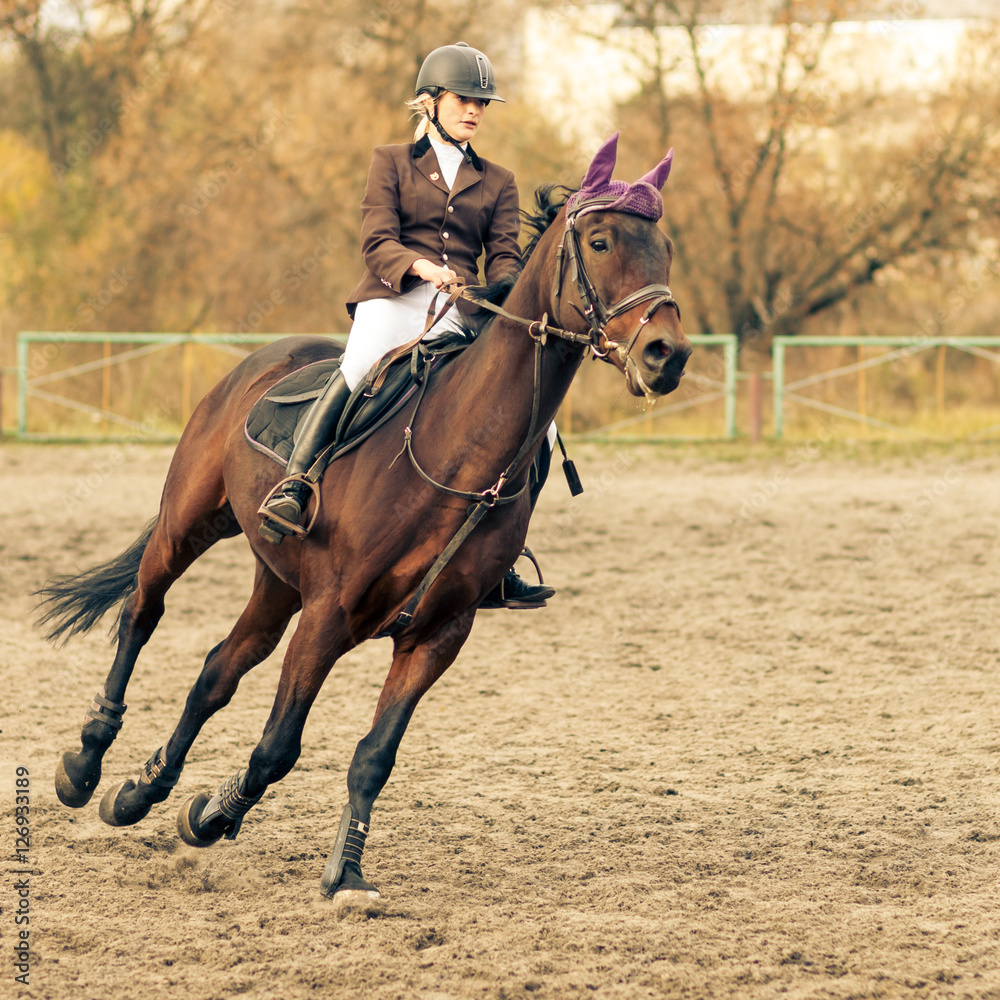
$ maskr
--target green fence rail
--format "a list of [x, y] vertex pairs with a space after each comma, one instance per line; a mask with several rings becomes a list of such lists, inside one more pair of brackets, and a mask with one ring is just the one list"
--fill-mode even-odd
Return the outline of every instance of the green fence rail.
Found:
[[[860, 411], [837, 406], [802, 395], [797, 390], [841, 376], [865, 371], [934, 348], [952, 348], [1000, 364], [1000, 354], [986, 348], [1000, 349], [1000, 337], [993, 336], [945, 337], [916, 336], [904, 337], [876, 336], [845, 337], [837, 336], [775, 336], [773, 340], [773, 404], [774, 436], [779, 439], [784, 436], [785, 412], [786, 403], [790, 401], [839, 417], [855, 421], [862, 425], [898, 432], [907, 432], [906, 428], [870, 416]], [[809, 347], [875, 347], [896, 348], [885, 354], [823, 371], [813, 372], [803, 378], [786, 383], [786, 353], [788, 349]], [[984, 435], [998, 429], [992, 427], [977, 432]]]
[[[678, 402], [657, 402], [656, 417], [679, 412], [720, 400], [724, 400], [723, 437], [730, 439], [737, 437], [737, 385], [739, 377], [738, 366], [738, 338], [733, 334], [715, 334], [711, 335], [693, 335], [688, 337], [693, 346], [714, 346], [723, 348], [723, 371], [721, 379], [705, 376], [690, 370], [685, 374], [685, 382], [700, 385], [708, 391]], [[617, 442], [626, 443], [632, 441], [677, 440], [676, 436], [659, 436], [643, 435], [634, 439], [620, 433], [630, 427], [645, 423], [648, 419], [647, 414], [627, 418], [593, 430], [582, 432], [572, 436], [586, 440], [599, 440], [612, 439]]]
[[[80, 435], [36, 434], [27, 430], [27, 414], [28, 400], [34, 398], [66, 407], [129, 429], [132, 433], [128, 440], [146, 429], [142, 423], [101, 408], [79, 402], [67, 397], [45, 391], [42, 386], [55, 381], [103, 369], [177, 346], [192, 345], [218, 347], [241, 359], [252, 352], [239, 348], [241, 344], [261, 345], [289, 336], [310, 334], [266, 333], [195, 333], [101, 332], [87, 333], [48, 331], [22, 331], [17, 338], [17, 438], [24, 441], [61, 442], [84, 440], [117, 440], [107, 434], [83, 439]], [[68, 345], [92, 343], [146, 345], [81, 364], [32, 375], [29, 369], [30, 349], [32, 344]], [[347, 334], [321, 334], [346, 343]], [[144, 440], [161, 440], [144, 432]], [[176, 440], [176, 437], [164, 437], [164, 441]]]
[[[111, 332], [76, 333], [25, 331], [17, 336], [17, 401], [17, 438], [26, 441], [121, 440], [106, 434], [91, 436], [28, 432], [28, 402], [33, 399], [72, 409], [126, 430], [130, 441], [139, 433], [144, 440], [154, 440], [146, 426], [135, 420], [45, 389], [52, 382], [96, 371], [180, 345], [209, 345], [242, 359], [255, 347], [290, 335], [285, 333], [127, 333]], [[1000, 366], [1000, 337], [776, 336], [773, 341], [773, 370], [758, 377], [773, 380], [773, 438], [784, 438], [788, 405], [803, 406], [871, 428], [898, 433], [918, 434], [914, 429], [880, 420], [866, 412], [863, 404], [854, 410], [802, 394], [801, 390], [853, 373], [861, 380], [867, 370], [935, 348], [939, 349], [938, 382], [939, 399], [943, 394], [944, 349], [950, 348], [977, 356]], [[667, 396], [656, 408], [656, 417], [722, 401], [723, 415], [722, 437], [736, 439], [738, 383], [752, 377], [738, 371], [738, 338], [733, 334], [691, 336], [692, 345], [722, 348], [722, 365], [702, 374], [692, 365], [685, 382], [706, 390], [678, 402]], [[788, 353], [798, 348], [884, 348], [884, 353], [787, 381]], [[54, 346], [86, 343], [129, 344], [130, 349], [59, 369], [46, 365], [32, 372], [30, 366], [32, 345], [49, 344]], [[629, 428], [649, 422], [649, 415], [639, 415], [573, 436], [588, 439], [630, 441]], [[636, 435], [634, 440], [671, 440], [671, 435]], [[999, 425], [976, 431], [978, 437], [1000, 431]], [[346, 343], [347, 334], [324, 334]], [[176, 440], [175, 434], [161, 440]]]
[[[17, 337], [17, 439], [27, 441], [63, 442], [86, 440], [122, 440], [106, 434], [90, 436], [29, 432], [28, 427], [28, 401], [35, 399], [74, 410], [125, 429], [129, 441], [139, 432], [145, 440], [176, 440], [175, 436], [155, 439], [140, 422], [99, 407], [48, 391], [44, 387], [53, 382], [103, 369], [174, 347], [186, 345], [215, 346], [240, 358], [249, 354], [239, 345], [258, 345], [274, 341], [291, 334], [215, 333], [150, 333], [108, 332], [78, 333], [43, 331], [23, 331]], [[719, 378], [691, 371], [685, 380], [706, 390], [680, 402], [665, 401], [657, 407], [657, 417], [723, 400], [723, 437], [736, 438], [738, 340], [734, 334], [720, 335], [696, 335], [689, 338], [694, 346], [722, 347], [723, 365]], [[31, 347], [38, 344], [67, 345], [88, 343], [132, 345], [132, 349], [63, 368], [32, 373], [29, 367]], [[622, 442], [629, 439], [620, 433], [631, 425], [645, 421], [647, 416], [632, 417], [579, 436], [589, 438], [614, 437]], [[347, 334], [323, 334], [346, 343]]]

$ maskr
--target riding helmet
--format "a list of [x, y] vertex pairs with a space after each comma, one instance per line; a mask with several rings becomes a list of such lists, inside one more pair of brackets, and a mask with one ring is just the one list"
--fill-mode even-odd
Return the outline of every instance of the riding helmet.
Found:
[[424, 60], [417, 77], [415, 88], [415, 96], [425, 92], [436, 98], [443, 89], [463, 97], [504, 102], [495, 90], [495, 75], [489, 59], [480, 51], [463, 42], [439, 47], [430, 52]]

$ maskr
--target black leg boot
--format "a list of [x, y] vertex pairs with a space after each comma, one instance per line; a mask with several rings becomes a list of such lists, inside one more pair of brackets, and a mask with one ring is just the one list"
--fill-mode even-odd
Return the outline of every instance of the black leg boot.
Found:
[[[288, 477], [304, 475], [312, 465], [317, 455], [332, 439], [345, 405], [352, 393], [338, 368], [319, 398], [313, 403], [299, 429], [286, 468]], [[278, 546], [289, 533], [304, 536], [305, 532], [292, 528], [299, 525], [311, 491], [310, 485], [298, 477], [278, 485], [282, 487], [264, 502], [259, 512], [263, 520], [257, 531], [262, 538]]]

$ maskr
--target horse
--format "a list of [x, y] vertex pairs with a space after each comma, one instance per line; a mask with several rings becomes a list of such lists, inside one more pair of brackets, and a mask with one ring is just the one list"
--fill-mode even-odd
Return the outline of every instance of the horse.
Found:
[[669, 283], [673, 244], [657, 225], [672, 154], [632, 186], [612, 179], [618, 133], [595, 156], [578, 191], [561, 200], [551, 187], [540, 190], [520, 271], [501, 305], [482, 303], [494, 313], [465, 350], [422, 386], [418, 406], [394, 414], [357, 448], [333, 461], [310, 501], [313, 524], [305, 538], [290, 537], [279, 547], [258, 539], [258, 505], [280, 479], [281, 467], [247, 445], [243, 427], [252, 404], [285, 376], [340, 350], [324, 336], [285, 337], [252, 353], [205, 395], [183, 430], [167, 473], [158, 514], [122, 555], [78, 575], [55, 578], [39, 591], [48, 639], [63, 640], [93, 627], [106, 612], [118, 607], [115, 659], [82, 727], [80, 751], [65, 753], [56, 771], [56, 791], [63, 804], [77, 808], [87, 804], [100, 781], [103, 757], [123, 725], [125, 691], [139, 655], [164, 613], [164, 597], [170, 586], [217, 540], [245, 534], [256, 561], [252, 595], [227, 637], [208, 653], [174, 731], [134, 778], [122, 781], [103, 796], [99, 816], [113, 827], [137, 823], [171, 793], [202, 725], [231, 700], [242, 677], [273, 652], [295, 614], [302, 612], [285, 654], [272, 709], [247, 765], [227, 778], [215, 794], [197, 793], [182, 805], [177, 825], [182, 840], [200, 848], [236, 836], [249, 809], [295, 766], [307, 715], [335, 661], [374, 635], [393, 635], [393, 657], [367, 733], [359, 740], [347, 773], [348, 798], [320, 890], [339, 904], [379, 898], [360, 862], [374, 802], [390, 776], [401, 738], [421, 697], [455, 660], [471, 630], [479, 606], [522, 551], [530, 515], [529, 468], [582, 360], [589, 353], [618, 367], [631, 394], [652, 399], [676, 389], [691, 351]]

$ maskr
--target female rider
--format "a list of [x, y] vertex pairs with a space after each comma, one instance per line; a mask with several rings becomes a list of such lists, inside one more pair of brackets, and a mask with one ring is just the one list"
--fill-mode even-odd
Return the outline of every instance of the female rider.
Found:
[[[421, 65], [410, 107], [421, 116], [413, 143], [375, 147], [362, 206], [362, 250], [366, 271], [348, 299], [347, 308], [354, 321], [341, 366], [303, 421], [287, 466], [289, 476], [306, 473], [318, 452], [328, 444], [351, 392], [384, 353], [417, 337], [423, 329], [429, 304], [443, 284], [459, 279], [470, 285], [479, 284], [477, 260], [483, 254], [486, 280], [490, 284], [520, 266], [518, 195], [512, 171], [477, 156], [468, 143], [481, 126], [489, 101], [504, 101], [496, 92], [492, 65], [483, 53], [462, 42], [433, 49]], [[261, 537], [278, 544], [290, 531], [280, 520], [299, 525], [310, 490], [302, 481], [293, 479], [262, 508]], [[499, 592], [490, 595], [482, 606], [538, 607], [555, 591], [549, 586], [530, 586], [510, 570]], [[428, 336], [437, 336], [459, 324], [451, 311], [436, 324]]]

